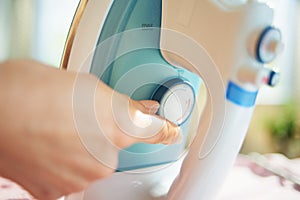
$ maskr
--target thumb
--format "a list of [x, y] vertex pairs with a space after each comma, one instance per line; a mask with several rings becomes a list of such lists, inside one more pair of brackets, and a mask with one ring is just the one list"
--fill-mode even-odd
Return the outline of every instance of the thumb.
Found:
[[155, 114], [158, 110], [160, 106], [160, 105], [157, 101], [149, 100], [142, 100], [140, 101], [132, 100], [132, 102], [136, 108], [143, 112], [143, 113], [148, 114]]
[[133, 123], [136, 128], [132, 133], [134, 133], [134, 137], [136, 140], [136, 142], [143, 142], [155, 144], [160, 143], [167, 144], [171, 144], [180, 143], [183, 137], [181, 131], [181, 130], [178, 126], [166, 119], [161, 117], [162, 116], [155, 115], [159, 107], [159, 103], [155, 101], [147, 100], [142, 101], [133, 101], [133, 106], [136, 108], [133, 108], [135, 111], [132, 118]]
[[[180, 127], [179, 127], [173, 123], [159, 116], [155, 115], [151, 115], [150, 117], [152, 122], [150, 126], [149, 125], [149, 130], [153, 129], [155, 130], [159, 124], [163, 124], [160, 130], [161, 131], [156, 132], [153, 136], [146, 139], [145, 142], [155, 144], [161, 143], [164, 144], [178, 144], [182, 142], [183, 138], [183, 136]], [[150, 132], [148, 134], [152, 132], [150, 130]]]
[[117, 93], [115, 93], [112, 103], [112, 107], [114, 115], [114, 120], [117, 126], [120, 131], [118, 135], [114, 137], [119, 147], [123, 148], [131, 145], [135, 143], [140, 142], [154, 144], [162, 143], [163, 144], [171, 144], [180, 143], [183, 138], [179, 127], [173, 123], [162, 117], [154, 114], [159, 107], [159, 103], [149, 100], [141, 101], [137, 101], [130, 98], [128, 96]]

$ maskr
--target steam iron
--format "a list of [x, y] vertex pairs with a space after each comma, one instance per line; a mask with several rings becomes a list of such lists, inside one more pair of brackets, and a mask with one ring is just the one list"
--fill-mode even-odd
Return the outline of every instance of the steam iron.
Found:
[[275, 86], [279, 78], [279, 73], [268, 65], [274, 61], [282, 49], [281, 35], [280, 30], [272, 26], [273, 14], [272, 8], [256, 1], [198, 0], [81, 0], [71, 27], [62, 62], [62, 68], [87, 73], [92, 73], [112, 88], [137, 100], [152, 99], [161, 103], [158, 114], [179, 125], [185, 138], [181, 144], [167, 145], [154, 145], [139, 143], [120, 151], [118, 168], [111, 177], [98, 181], [82, 192], [68, 196], [66, 200], [86, 200], [101, 199], [105, 200], [122, 199], [138, 200], [171, 199], [203, 199], [207, 200], [215, 198], [239, 151], [251, 119], [258, 90], [264, 84]]

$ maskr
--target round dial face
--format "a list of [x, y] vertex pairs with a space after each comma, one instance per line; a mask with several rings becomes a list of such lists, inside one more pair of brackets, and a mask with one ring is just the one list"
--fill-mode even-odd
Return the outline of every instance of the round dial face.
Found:
[[160, 93], [159, 101], [161, 106], [158, 112], [158, 114], [164, 117], [174, 123], [178, 125], [180, 125], [186, 121], [190, 115], [193, 109], [195, 102], [195, 96], [194, 91], [191, 85], [185, 81], [181, 80], [182, 81], [174, 81], [174, 83], [170, 84], [168, 87], [164, 86], [164, 91]]
[[282, 51], [283, 47], [283, 45], [281, 41], [281, 34], [280, 30], [272, 27], [267, 27], [262, 34], [258, 43], [257, 50], [257, 57], [260, 62], [264, 63], [268, 63], [274, 60], [278, 54]]

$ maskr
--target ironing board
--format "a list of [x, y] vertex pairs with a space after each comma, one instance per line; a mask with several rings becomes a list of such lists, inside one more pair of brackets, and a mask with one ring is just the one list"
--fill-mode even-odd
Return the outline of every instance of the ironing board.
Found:
[[[240, 154], [236, 159], [235, 164], [226, 180], [224, 185], [217, 200], [241, 200], [239, 199], [248, 200], [280, 200], [284, 199], [295, 200], [300, 200], [300, 185], [294, 185], [291, 181], [281, 178], [256, 164], [249, 156]], [[28, 195], [30, 194], [17, 184], [5, 178], [0, 178], [0, 200], [37, 200]], [[297, 176], [300, 180], [300, 158], [291, 160], [279, 154], [262, 155], [275, 167], [288, 170], [289, 170], [292, 175]]]

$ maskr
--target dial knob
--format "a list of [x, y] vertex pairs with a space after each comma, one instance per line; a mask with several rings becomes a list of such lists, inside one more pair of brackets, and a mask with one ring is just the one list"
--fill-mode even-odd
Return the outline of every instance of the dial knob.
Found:
[[194, 90], [190, 83], [182, 79], [178, 78], [174, 78], [167, 81], [158, 87], [154, 93], [152, 99], [158, 101], [160, 104], [160, 109], [158, 110], [158, 114], [163, 117], [178, 125], [182, 124], [187, 120], [191, 113], [193, 109], [195, 102], [195, 97]]
[[280, 79], [280, 75], [279, 72], [272, 70], [271, 70], [269, 74], [269, 78], [267, 83], [268, 85], [273, 87], [277, 85], [278, 84]]
[[257, 60], [262, 63], [268, 63], [274, 60], [277, 56], [283, 49], [283, 44], [281, 40], [281, 33], [279, 29], [272, 27], [267, 27], [262, 33], [259, 39], [257, 44], [257, 48], [256, 52]]
[[266, 84], [273, 87], [277, 85], [278, 84], [280, 79], [280, 75], [276, 68], [272, 69], [263, 67], [247, 66], [242, 66], [238, 71], [237, 76], [238, 80], [242, 82], [243, 83], [248, 83], [252, 84], [257, 87], [259, 87], [263, 84]]

